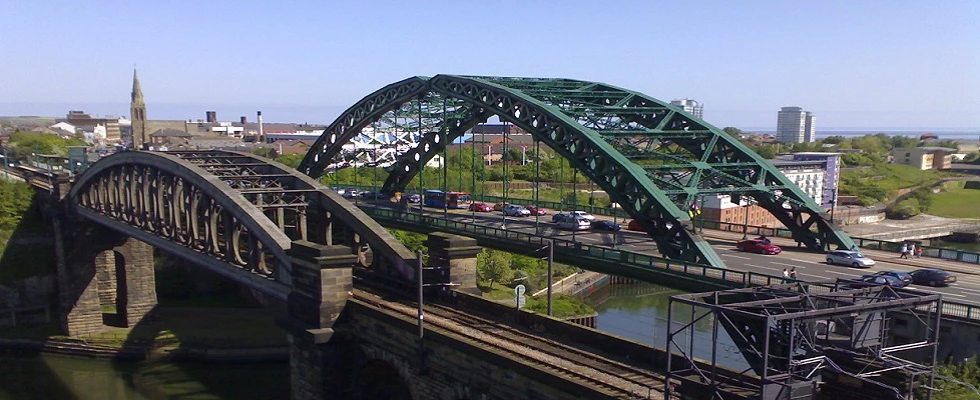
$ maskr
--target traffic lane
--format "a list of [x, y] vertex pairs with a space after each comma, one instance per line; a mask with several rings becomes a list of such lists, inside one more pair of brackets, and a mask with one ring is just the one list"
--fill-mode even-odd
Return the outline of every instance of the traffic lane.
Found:
[[[847, 266], [827, 264], [822, 254], [801, 252], [796, 254], [792, 257], [780, 257], [787, 253], [776, 255], [764, 255], [738, 252], [733, 250], [717, 249], [730, 269], [752, 271], [781, 277], [783, 269], [796, 269], [798, 279], [806, 281], [832, 281], [838, 278], [847, 279], [857, 278], [880, 271], [888, 270], [910, 272], [916, 269], [906, 265], [880, 261], [870, 268], [855, 268]], [[958, 276], [956, 283], [945, 287], [932, 287], [921, 285], [909, 285], [910, 289], [937, 294], [941, 294], [947, 299], [958, 302], [980, 303], [980, 277], [973, 275]]]
[[[832, 281], [838, 278], [849, 279], [886, 270], [910, 272], [920, 268], [878, 259], [872, 268], [861, 269], [837, 265], [826, 264], [826, 253], [796, 246], [784, 246], [780, 255], [764, 255], [739, 252], [734, 249], [738, 239], [732, 240], [714, 237], [704, 237], [719, 255], [723, 257], [730, 269], [756, 272], [781, 277], [783, 269], [796, 269], [798, 280]], [[494, 225], [531, 234], [537, 234], [567, 240], [573, 240], [592, 245], [614, 246], [618, 249], [645, 254], [659, 255], [656, 244], [645, 232], [623, 231], [615, 232], [586, 230], [574, 231], [558, 229], [548, 216], [528, 217], [507, 217], [498, 212], [490, 213], [475, 213], [464, 210], [452, 210], [444, 214], [455, 221]], [[971, 299], [980, 297], [980, 276], [957, 274], [958, 282], [950, 286], [933, 288], [914, 284], [910, 287], [921, 291], [940, 294], [949, 299], [956, 301], [979, 302]], [[424, 214], [432, 216], [443, 216], [443, 212], [423, 209]], [[936, 260], [935, 267], [941, 268], [942, 260]]]

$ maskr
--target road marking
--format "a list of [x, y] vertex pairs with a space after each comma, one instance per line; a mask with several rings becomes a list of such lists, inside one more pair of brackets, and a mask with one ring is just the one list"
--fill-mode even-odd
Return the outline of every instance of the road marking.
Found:
[[734, 258], [748, 260], [752, 258], [737, 255], [725, 253], [722, 254], [722, 256], [726, 256]]
[[799, 267], [799, 265], [795, 264], [790, 264], [777, 262], [773, 261], [772, 264], [780, 265], [792, 267]]
[[920, 291], [947, 296], [963, 297], [967, 297], [965, 295], [961, 295], [949, 293], [946, 293], [933, 290], [925, 289], [917, 287], [910, 287], [915, 290]]
[[758, 265], [748, 264], [744, 264], [745, 266], [758, 268], [770, 270], [779, 271], [779, 269], [777, 268], [767, 267]]
[[823, 264], [823, 260], [818, 261], [808, 260], [803, 260], [792, 258], [788, 258], [789, 260], [806, 263]]
[[829, 280], [835, 279], [832, 277], [827, 277], [819, 275], [807, 273], [805, 274], [801, 274], [803, 275], [815, 277], [820, 279]]

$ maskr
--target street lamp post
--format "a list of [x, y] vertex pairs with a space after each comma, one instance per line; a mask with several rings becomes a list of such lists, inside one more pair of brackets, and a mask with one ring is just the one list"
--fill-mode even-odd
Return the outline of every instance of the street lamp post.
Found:
[[748, 204], [744, 209], [743, 232], [743, 240], [746, 240], [748, 238], [747, 231], [749, 209], [752, 205], [752, 203], [749, 199], [744, 196], [740, 196], [740, 199], [745, 199]]

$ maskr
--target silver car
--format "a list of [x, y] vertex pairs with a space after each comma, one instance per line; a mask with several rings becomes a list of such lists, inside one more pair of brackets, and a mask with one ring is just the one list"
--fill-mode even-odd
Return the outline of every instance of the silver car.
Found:
[[588, 230], [591, 226], [591, 222], [585, 218], [571, 217], [567, 217], [556, 223], [556, 224], [559, 229], [578, 230]]
[[827, 263], [833, 265], [833, 264], [846, 265], [857, 268], [869, 268], [875, 264], [875, 261], [866, 257], [860, 251], [838, 250], [827, 253], [826, 258]]

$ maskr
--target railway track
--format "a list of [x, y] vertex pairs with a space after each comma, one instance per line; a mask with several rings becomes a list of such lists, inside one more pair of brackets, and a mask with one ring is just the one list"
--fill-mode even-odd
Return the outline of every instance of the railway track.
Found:
[[[584, 350], [526, 332], [514, 327], [438, 304], [425, 304], [425, 324], [437, 326], [463, 336], [497, 352], [507, 354], [533, 364], [543, 370], [578, 380], [613, 394], [611, 398], [630, 399], [663, 399], [663, 375], [652, 372], [588, 352]], [[357, 290], [354, 297], [384, 309], [417, 318], [417, 305], [396, 303], [382, 300], [370, 293]]]

